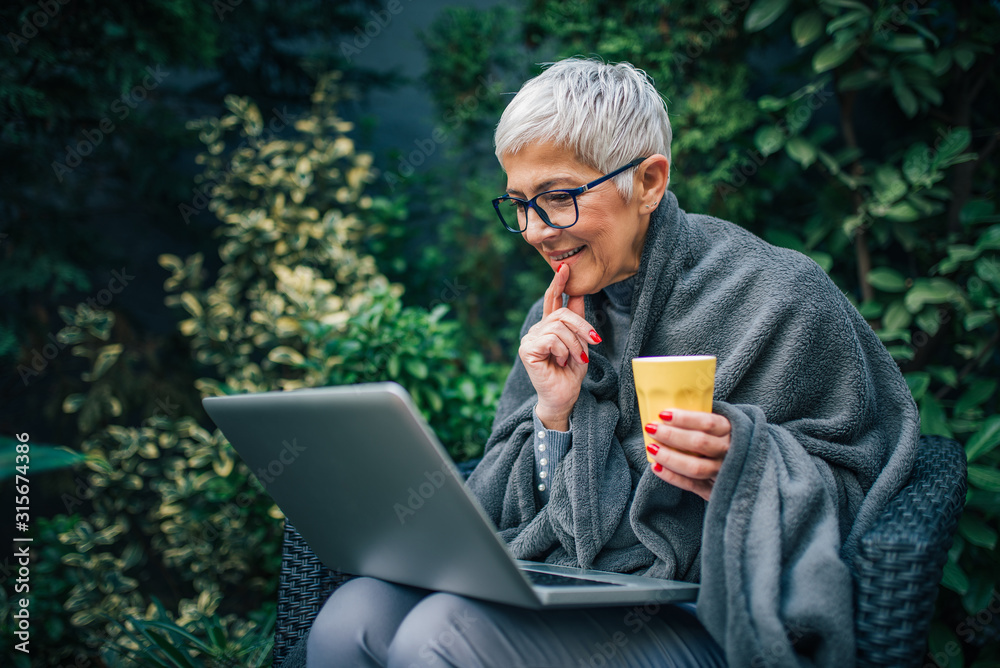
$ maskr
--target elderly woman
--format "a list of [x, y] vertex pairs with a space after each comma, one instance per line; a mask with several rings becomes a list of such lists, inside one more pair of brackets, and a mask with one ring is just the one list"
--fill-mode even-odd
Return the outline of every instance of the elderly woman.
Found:
[[[862, 317], [814, 262], [795, 251], [774, 247], [731, 223], [682, 211], [668, 189], [671, 129], [663, 101], [645, 75], [630, 65], [571, 59], [557, 63], [524, 85], [504, 112], [495, 134], [496, 154], [508, 176], [506, 194], [493, 201], [503, 225], [535, 247], [553, 272], [552, 283], [525, 319], [518, 356], [507, 380], [484, 457], [468, 482], [516, 558], [701, 583], [696, 609], [674, 605], [635, 610], [615, 609], [529, 611], [362, 578], [347, 583], [325, 604], [309, 636], [309, 665], [469, 666], [852, 665], [854, 656], [850, 564], [858, 539], [910, 472], [919, 429], [917, 410], [895, 363]], [[715, 355], [717, 359], [713, 413], [697, 413], [664, 406], [658, 422], [641, 424], [630, 361], [634, 356]], [[649, 464], [642, 430], [652, 435]]]

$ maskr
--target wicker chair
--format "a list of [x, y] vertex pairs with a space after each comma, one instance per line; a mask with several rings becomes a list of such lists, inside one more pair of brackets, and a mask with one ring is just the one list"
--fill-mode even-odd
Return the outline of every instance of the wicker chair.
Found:
[[[857, 666], [919, 666], [926, 649], [926, 638], [942, 570], [966, 496], [966, 458], [961, 445], [955, 441], [939, 437], [922, 437], [913, 472], [907, 484], [889, 504], [879, 521], [863, 538], [853, 566], [855, 585]], [[286, 523], [278, 599], [278, 612], [273, 664], [280, 667], [287, 659], [289, 667], [304, 665], [304, 638], [319, 609], [333, 589], [350, 577], [326, 570], [291, 524]], [[467, 464], [460, 470], [467, 476], [473, 466]]]

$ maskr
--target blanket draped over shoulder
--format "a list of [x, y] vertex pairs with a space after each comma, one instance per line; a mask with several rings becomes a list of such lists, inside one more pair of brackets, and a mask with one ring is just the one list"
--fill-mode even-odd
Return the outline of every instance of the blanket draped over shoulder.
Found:
[[[541, 507], [535, 499], [532, 411], [538, 398], [519, 359], [507, 379], [483, 459], [468, 483], [517, 558], [702, 583], [697, 603], [698, 617], [723, 648], [731, 666], [853, 665], [854, 659], [852, 586], [849, 566], [858, 541], [911, 472], [919, 430], [918, 413], [900, 371], [870, 327], [818, 265], [800, 253], [772, 246], [734, 224], [707, 216], [686, 214], [669, 191], [651, 217], [632, 299], [632, 320], [620, 374], [608, 361], [603, 343], [590, 347], [590, 365], [571, 416], [573, 444], [550, 481], [550, 500]], [[642, 430], [630, 361], [635, 356], [716, 355], [714, 411], [731, 421], [731, 445], [708, 502], [659, 479], [650, 471], [640, 437]], [[594, 295], [585, 297], [586, 318], [593, 324], [602, 320]], [[540, 299], [529, 312], [521, 335], [543, 315]]]

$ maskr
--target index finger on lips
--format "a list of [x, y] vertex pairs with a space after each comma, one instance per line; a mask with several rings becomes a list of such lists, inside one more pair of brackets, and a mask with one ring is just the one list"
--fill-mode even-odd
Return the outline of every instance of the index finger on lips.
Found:
[[543, 317], [546, 317], [563, 306], [563, 293], [568, 277], [568, 270], [563, 270], [564, 265], [560, 265], [544, 295], [543, 304]]

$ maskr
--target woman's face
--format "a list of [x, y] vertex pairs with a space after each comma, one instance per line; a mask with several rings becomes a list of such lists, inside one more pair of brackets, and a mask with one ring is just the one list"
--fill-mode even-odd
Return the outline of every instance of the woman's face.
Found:
[[[607, 285], [626, 279], [637, 272], [652, 209], [646, 206], [659, 198], [654, 194], [647, 195], [633, 172], [627, 172], [635, 180], [633, 201], [625, 203], [611, 179], [577, 197], [579, 216], [577, 224], [565, 229], [555, 229], [542, 222], [535, 211], [529, 209], [524, 237], [545, 259], [554, 271], [563, 262], [571, 269], [565, 292], [572, 296], [596, 293]], [[507, 173], [507, 194], [527, 200], [544, 191], [576, 188], [600, 177], [602, 173], [577, 161], [572, 151], [547, 143], [538, 143], [504, 156], [503, 164]], [[568, 257], [562, 257], [570, 251], [579, 251]]]

